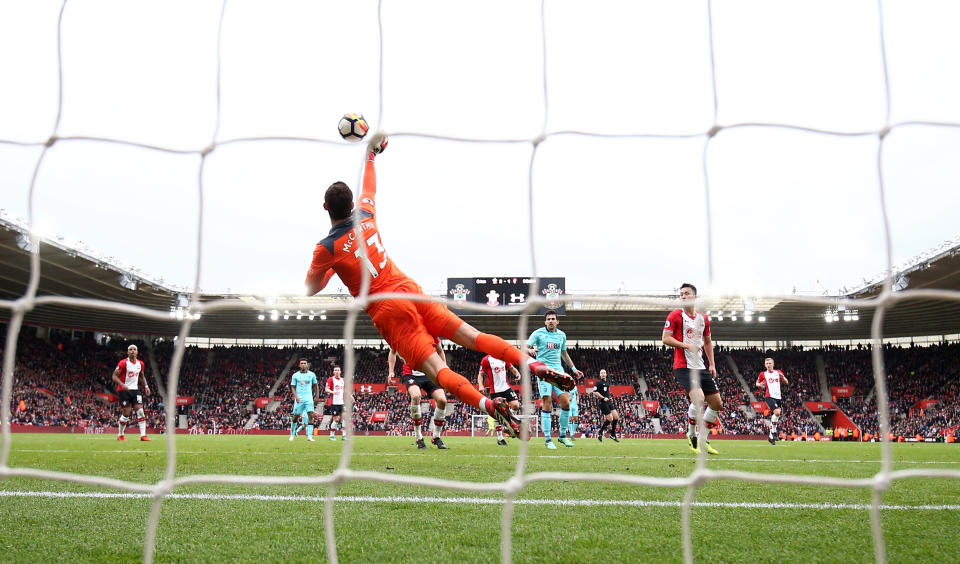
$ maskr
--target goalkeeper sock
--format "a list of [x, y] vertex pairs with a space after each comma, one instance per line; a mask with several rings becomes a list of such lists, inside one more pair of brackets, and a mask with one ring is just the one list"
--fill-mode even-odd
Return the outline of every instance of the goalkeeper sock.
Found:
[[481, 333], [476, 337], [474, 348], [479, 351], [492, 356], [497, 359], [501, 360], [519, 367], [525, 362], [529, 362], [534, 360], [523, 353], [518, 349], [508, 343], [503, 339], [495, 335], [485, 333]]
[[551, 428], [552, 424], [551, 419], [551, 412], [547, 411], [541, 410], [541, 424], [546, 440], [549, 441], [551, 440]]
[[559, 420], [559, 435], [561, 438], [566, 437], [569, 425], [569, 419], [570, 413], [569, 409], [561, 409]]
[[488, 414], [492, 414], [492, 402], [477, 390], [466, 378], [450, 369], [446, 367], [437, 372], [437, 383], [457, 399], [466, 404], [476, 408]]

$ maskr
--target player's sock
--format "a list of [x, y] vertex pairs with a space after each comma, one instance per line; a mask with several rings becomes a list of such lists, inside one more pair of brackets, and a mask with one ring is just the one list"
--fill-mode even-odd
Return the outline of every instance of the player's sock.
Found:
[[294, 437], [297, 432], [297, 422], [294, 418], [291, 421], [290, 435]]
[[311, 437], [313, 436], [314, 426], [313, 424], [308, 424], [306, 427], [306, 433], [307, 437]]
[[579, 424], [575, 421], [571, 420], [569, 423], [568, 434], [572, 439], [573, 437], [574, 439], [578, 425]]
[[687, 436], [692, 437], [696, 435], [696, 408], [695, 404], [691, 403], [688, 409], [688, 429]]
[[569, 426], [569, 421], [570, 413], [569, 409], [561, 409], [559, 420], [559, 428], [558, 432], [560, 437], [566, 437]]
[[551, 440], [551, 429], [552, 425], [551, 418], [551, 412], [547, 411], [541, 410], [541, 424], [543, 431], [546, 440]]
[[466, 378], [450, 369], [445, 367], [438, 372], [437, 377], [437, 383], [456, 398], [466, 404], [479, 409], [490, 416], [493, 410], [492, 406], [492, 402], [477, 390]]
[[444, 419], [434, 419], [434, 428], [433, 435], [435, 438], [440, 437], [445, 421]]
[[422, 440], [422, 433], [421, 426], [422, 420], [419, 416], [413, 419], [412, 426], [417, 440]]
[[503, 429], [502, 425], [498, 425], [496, 428], [496, 435], [498, 439], [499, 440], [503, 440]]
[[137, 412], [137, 421], [141, 436], [146, 436], [146, 427], [145, 414], [142, 406]]
[[706, 427], [712, 427], [716, 425], [718, 415], [718, 411], [715, 411], [708, 406], [704, 413], [704, 417], [703, 417]]
[[616, 436], [616, 431], [618, 423], [618, 419], [617, 421], [616, 419], [611, 422], [610, 429], [610, 436], [612, 437]]
[[602, 424], [598, 433], [598, 434], [602, 434], [609, 425], [611, 423], [607, 420], [604, 420]]
[[536, 360], [528, 356], [523, 353], [517, 348], [511, 345], [501, 338], [495, 335], [484, 333], [479, 333], [475, 342], [475, 349], [491, 356], [519, 367], [525, 362], [532, 362]]
[[124, 435], [126, 426], [129, 419], [125, 416], [121, 415], [119, 419], [118, 429], [119, 429], [118, 435], [120, 436]]

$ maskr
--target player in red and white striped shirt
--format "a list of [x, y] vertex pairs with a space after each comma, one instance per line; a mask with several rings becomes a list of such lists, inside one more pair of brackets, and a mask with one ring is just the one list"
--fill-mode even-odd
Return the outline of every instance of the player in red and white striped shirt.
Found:
[[[410, 409], [413, 430], [416, 438], [417, 449], [426, 449], [421, 428], [422, 421], [421, 404], [424, 392], [435, 401], [433, 438], [431, 442], [439, 449], [447, 449], [440, 436], [445, 422], [447, 401], [445, 389], [436, 384], [423, 372], [415, 369], [408, 364], [406, 360], [391, 349], [388, 355], [388, 380], [393, 378], [395, 364], [398, 358], [402, 363], [402, 381], [407, 387], [407, 391], [410, 397]], [[445, 364], [445, 355], [439, 338], [433, 337], [434, 343], [434, 350]]]
[[[683, 303], [683, 308], [672, 311], [667, 317], [662, 335], [662, 343], [674, 348], [674, 380], [685, 389], [691, 402], [688, 411], [688, 443], [691, 450], [699, 453], [699, 448], [696, 425], [697, 404], [705, 402], [707, 405], [702, 418], [709, 428], [719, 425], [718, 416], [723, 404], [716, 379], [717, 373], [714, 360], [714, 354], [709, 317], [695, 309], [696, 287], [688, 283], [683, 283], [680, 290], [680, 298]], [[702, 440], [703, 444], [709, 454], [719, 454], [706, 440]], [[705, 367], [701, 349], [705, 353], [708, 363]]]
[[136, 345], [130, 344], [127, 350], [128, 357], [119, 362], [112, 375], [112, 379], [117, 385], [117, 394], [121, 409], [121, 414], [118, 425], [119, 430], [118, 441], [125, 441], [125, 429], [131, 415], [131, 406], [136, 409], [137, 420], [142, 441], [150, 441], [146, 434], [146, 424], [142, 398], [151, 394], [145, 378], [145, 363], [137, 358], [138, 350]]
[[334, 366], [332, 376], [328, 377], [325, 384], [325, 392], [327, 396], [325, 408], [325, 413], [331, 416], [330, 427], [330, 440], [335, 440], [335, 434], [338, 427], [341, 431], [341, 439], [346, 441], [346, 436], [343, 430], [342, 416], [344, 401], [344, 380], [342, 376], [342, 372], [340, 366]]
[[[501, 397], [507, 401], [509, 406], [515, 414], [519, 411], [520, 404], [518, 396], [507, 381], [507, 374], [509, 369], [519, 383], [521, 375], [518, 370], [511, 364], [486, 354], [481, 361], [477, 383], [482, 393], [485, 388], [489, 388], [489, 395], [491, 399]], [[508, 445], [503, 436], [503, 425], [497, 424], [496, 431], [499, 446], [504, 446]]]
[[771, 417], [771, 425], [768, 440], [772, 445], [776, 444], [777, 431], [776, 424], [782, 412], [782, 403], [781, 384], [789, 385], [789, 381], [784, 375], [782, 371], [774, 369], [775, 364], [773, 359], [768, 357], [764, 361], [766, 370], [758, 375], [756, 383], [757, 386], [765, 389], [765, 401], [772, 414]]

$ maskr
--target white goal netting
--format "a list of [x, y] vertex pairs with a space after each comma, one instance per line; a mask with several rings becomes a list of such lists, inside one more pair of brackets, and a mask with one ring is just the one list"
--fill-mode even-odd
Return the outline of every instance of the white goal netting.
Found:
[[[175, 488], [186, 484], [207, 483], [258, 485], [314, 484], [330, 486], [325, 508], [326, 551], [329, 562], [338, 562], [333, 508], [338, 487], [351, 479], [424, 486], [468, 492], [500, 492], [505, 495], [501, 519], [501, 562], [512, 561], [512, 522], [517, 495], [530, 483], [553, 480], [579, 480], [686, 490], [682, 508], [682, 541], [684, 562], [692, 562], [691, 511], [696, 490], [711, 480], [737, 480], [760, 483], [798, 484], [873, 489], [870, 513], [875, 561], [886, 562], [880, 511], [881, 496], [895, 480], [920, 477], [960, 478], [960, 470], [893, 470], [890, 445], [884, 433], [881, 470], [872, 477], [860, 479], [715, 470], [707, 468], [704, 448], [700, 452], [695, 470], [683, 478], [661, 478], [628, 474], [547, 472], [527, 473], [529, 441], [521, 441], [514, 474], [509, 480], [484, 483], [400, 475], [351, 469], [354, 441], [345, 441], [337, 469], [329, 474], [303, 477], [231, 475], [176, 475], [178, 457], [176, 435], [168, 433], [165, 478], [149, 485], [103, 477], [10, 466], [11, 438], [9, 425], [3, 424], [0, 451], [0, 478], [17, 476], [73, 482], [153, 495], [144, 547], [144, 562], [154, 559], [158, 524], [165, 497]], [[957, 292], [930, 290], [893, 291], [894, 264], [885, 190], [884, 146], [890, 132], [902, 127], [960, 128], [960, 124], [929, 121], [892, 122], [884, 20], [885, 2], [876, 1], [876, 38], [880, 45], [885, 117], [881, 128], [835, 130], [778, 123], [720, 123], [717, 80], [722, 80], [715, 59], [714, 4], [706, 2], [706, 48], [709, 53], [708, 79], [712, 103], [711, 126], [695, 133], [663, 134], [648, 130], [617, 134], [599, 134], [588, 131], [547, 131], [552, 95], [548, 77], [553, 55], [548, 48], [549, 27], [545, 22], [551, 3], [540, 1], [540, 27], [527, 32], [540, 35], [543, 124], [538, 134], [526, 139], [468, 139], [411, 131], [386, 131], [394, 141], [407, 137], [429, 138], [441, 143], [525, 143], [532, 147], [526, 180], [529, 209], [531, 275], [538, 275], [538, 249], [533, 210], [533, 177], [539, 149], [545, 140], [563, 136], [585, 136], [613, 139], [677, 139], [702, 140], [702, 181], [707, 240], [706, 268], [708, 285], [713, 282], [716, 253], [713, 234], [717, 219], [712, 211], [710, 149], [719, 133], [747, 127], [799, 131], [825, 137], [861, 137], [875, 140], [876, 201], [881, 209], [884, 252], [887, 276], [881, 294], [873, 299], [843, 299], [840, 304], [851, 308], [872, 309], [873, 368], [881, 429], [891, 428], [881, 343], [885, 312], [899, 302], [916, 299], [960, 300]], [[200, 203], [196, 245], [196, 277], [188, 311], [194, 315], [243, 306], [253, 311], [271, 309], [267, 303], [238, 304], [228, 300], [199, 302], [200, 272], [204, 251], [205, 216], [210, 212], [204, 206], [204, 169], [211, 154], [225, 144], [254, 144], [282, 138], [324, 146], [335, 144], [328, 140], [303, 137], [256, 137], [221, 139], [220, 50], [232, 2], [223, 0], [216, 35], [217, 80], [216, 119], [207, 145], [201, 150], [129, 142], [102, 136], [64, 136], [61, 132], [65, 54], [60, 43], [69, 0], [63, 1], [57, 25], [58, 69], [61, 79], [57, 99], [57, 117], [46, 142], [30, 143], [0, 140], [0, 143], [40, 149], [29, 185], [28, 220], [32, 226], [34, 190], [51, 149], [64, 140], [86, 140], [150, 151], [198, 155], [197, 194]], [[8, 422], [18, 335], [26, 313], [40, 306], [99, 308], [166, 322], [170, 314], [125, 304], [37, 294], [40, 277], [39, 238], [34, 233], [31, 244], [31, 271], [25, 294], [18, 299], [0, 301], [0, 306], [11, 313], [4, 352], [1, 402], [3, 422]], [[341, 306], [349, 313], [344, 328], [346, 389], [352, 389], [356, 361], [352, 345], [356, 321], [371, 300], [366, 294], [368, 279], [361, 296]], [[167, 397], [175, 397], [186, 341], [195, 319], [185, 316], [165, 384]], [[391, 23], [382, 19], [385, 3], [377, 4], [380, 31], [379, 48], [381, 83], [377, 124], [383, 119], [383, 71], [389, 62], [384, 31]], [[533, 416], [529, 371], [523, 370], [523, 404], [526, 418]], [[829, 308], [838, 306], [836, 298], [790, 297]], [[633, 302], [656, 305], [664, 302], [635, 298], [608, 298], [607, 303]], [[169, 401], [165, 403], [167, 425], [176, 420], [176, 405]], [[526, 311], [532, 312], [546, 303], [542, 296], [529, 299]], [[527, 317], [521, 315], [517, 335], [528, 335]], [[351, 422], [353, 406], [348, 401], [343, 418]], [[467, 304], [462, 308], [482, 312], [486, 307]], [[567, 303], [585, 298], [565, 296]], [[388, 295], [376, 295], [377, 300], [392, 298]], [[534, 286], [529, 294], [541, 296]]]

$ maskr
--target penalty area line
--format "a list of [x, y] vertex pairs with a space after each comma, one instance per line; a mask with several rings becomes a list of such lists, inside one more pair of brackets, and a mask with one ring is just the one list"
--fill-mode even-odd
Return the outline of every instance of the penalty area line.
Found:
[[[334, 501], [342, 503], [406, 503], [417, 504], [450, 503], [465, 505], [502, 505], [505, 500], [494, 498], [461, 497], [385, 496], [337, 496]], [[864, 504], [737, 502], [693, 502], [690, 506], [701, 508], [752, 509], [804, 509], [827, 510], [869, 510], [872, 505]], [[573, 499], [561, 500], [553, 499], [516, 499], [516, 505], [596, 507], [612, 506], [631, 507], [682, 507], [683, 503], [678, 501]], [[174, 500], [225, 500], [275, 502], [325, 502], [326, 496], [262, 495], [240, 494], [213, 494], [195, 493], [191, 494], [168, 494], [163, 498]], [[37, 498], [152, 499], [152, 494], [122, 492], [1, 491], [0, 497], [32, 497]], [[894, 511], [960, 511], [960, 504], [940, 505], [880, 505], [880, 509]]]

